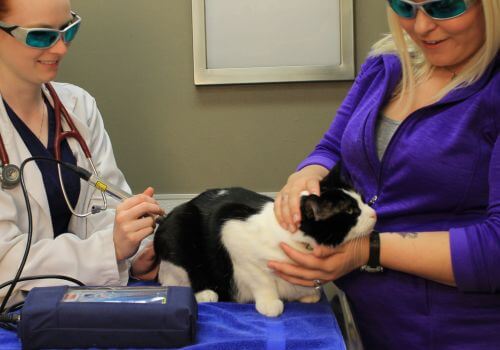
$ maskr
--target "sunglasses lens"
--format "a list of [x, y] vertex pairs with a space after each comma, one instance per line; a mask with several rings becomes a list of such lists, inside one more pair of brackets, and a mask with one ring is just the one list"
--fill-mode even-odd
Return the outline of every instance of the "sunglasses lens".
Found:
[[32, 47], [39, 48], [47, 48], [51, 46], [59, 37], [59, 33], [54, 31], [44, 30], [34, 30], [29, 32], [26, 38], [26, 44]]
[[455, 17], [460, 15], [467, 10], [467, 6], [463, 0], [442, 0], [437, 2], [431, 3], [427, 5], [423, 5], [426, 11], [431, 17], [438, 19], [445, 19]]
[[75, 37], [79, 29], [80, 25], [80, 23], [77, 23], [67, 29], [64, 33], [63, 37], [65, 42], [67, 43], [72, 41]]
[[407, 3], [400, 0], [389, 0], [389, 4], [393, 11], [398, 15], [405, 18], [414, 18], [415, 16], [415, 11], [413, 6]]

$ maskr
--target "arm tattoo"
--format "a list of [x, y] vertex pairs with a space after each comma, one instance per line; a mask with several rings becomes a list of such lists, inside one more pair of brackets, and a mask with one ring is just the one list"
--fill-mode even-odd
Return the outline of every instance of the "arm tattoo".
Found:
[[416, 232], [398, 232], [397, 234], [403, 237], [403, 238], [407, 238], [414, 239], [418, 237], [418, 233]]

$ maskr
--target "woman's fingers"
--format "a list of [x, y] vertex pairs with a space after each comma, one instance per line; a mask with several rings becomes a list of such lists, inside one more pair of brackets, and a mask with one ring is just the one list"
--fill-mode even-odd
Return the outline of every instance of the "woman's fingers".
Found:
[[291, 278], [299, 279], [305, 281], [311, 281], [320, 277], [324, 278], [323, 272], [319, 270], [305, 268], [305, 267], [293, 264], [273, 261], [268, 263], [268, 266], [275, 271]]
[[295, 249], [283, 242], [280, 246], [292, 263], [285, 262], [269, 261], [268, 266], [275, 271], [275, 273], [289, 282], [302, 285], [310, 285], [311, 280], [316, 286], [327, 281], [332, 281], [356, 269], [365, 264], [368, 259], [368, 254], [369, 236], [354, 239], [336, 247], [316, 246], [312, 253], [304, 253]]
[[156, 254], [154, 248], [153, 242], [151, 240], [151, 242], [144, 246], [144, 247], [138, 255], [134, 258], [134, 262], [148, 262], [150, 263], [155, 261], [156, 259]]
[[313, 194], [319, 196], [320, 194], [320, 189], [319, 180], [317, 179], [311, 179], [307, 181], [306, 186], [307, 191], [311, 194]]
[[153, 241], [145, 246], [143, 250], [135, 257], [132, 263], [131, 269], [131, 273], [133, 277], [143, 280], [154, 280], [157, 275], [159, 266], [154, 249]]
[[341, 251], [341, 249], [339, 248], [335, 248], [322, 245], [317, 245], [316, 247], [315, 245], [313, 252], [312, 251], [313, 256], [317, 257], [318, 258], [323, 258], [328, 257]]
[[142, 218], [146, 216], [157, 215], [162, 215], [166, 212], [157, 204], [149, 202], [140, 202], [134, 206], [127, 209], [120, 208], [120, 209], [117, 215], [117, 220], [124, 222], [137, 219]]
[[144, 196], [145, 195], [151, 197], [153, 197], [154, 193], [154, 188], [150, 187], [149, 187], [147, 188], [143, 191]]
[[278, 221], [283, 228], [293, 233], [296, 231], [300, 223], [301, 218], [300, 211], [300, 193], [299, 188], [290, 189], [284, 188], [277, 196], [275, 203], [275, 211]]
[[287, 193], [286, 187], [285, 186], [276, 196], [275, 201], [275, 206], [274, 210], [279, 224], [285, 229], [287, 230], [288, 228], [288, 224], [286, 216], [287, 211], [288, 210], [283, 207], [289, 204], [285, 201], [287, 198], [286, 192]]
[[307, 191], [313, 194], [319, 195], [320, 188], [319, 183], [322, 178], [328, 173], [327, 169], [318, 165], [310, 165], [297, 172], [290, 175], [285, 186], [283, 188], [278, 195], [275, 204], [275, 211], [277, 220], [283, 228], [291, 232], [295, 232], [300, 225], [301, 219], [301, 211], [300, 209], [301, 195], [303, 191]]
[[153, 217], [151, 216], [147, 216], [139, 219], [126, 222], [123, 226], [123, 230], [127, 232], [133, 233], [141, 231], [145, 229], [149, 229], [153, 230], [156, 226], [156, 224]]
[[295, 226], [293, 222], [290, 204], [290, 196], [289, 192], [284, 192], [281, 197], [282, 201], [281, 207], [281, 211], [285, 229], [291, 232], [295, 232], [296, 230]]
[[316, 285], [314, 281], [319, 279], [313, 279], [309, 280], [297, 277], [291, 275], [287, 275], [276, 270], [275, 273], [277, 276], [285, 280], [290, 283], [307, 287], [316, 287]]
[[113, 234], [116, 255], [118, 260], [126, 259], [136, 253], [142, 240], [149, 235], [153, 233], [156, 225], [155, 218], [160, 215], [164, 215], [165, 211], [160, 207], [156, 200], [152, 197], [154, 193], [154, 189], [149, 187], [142, 193], [127, 199], [118, 205], [115, 216], [115, 226]]
[[280, 246], [287, 256], [298, 265], [309, 269], [322, 270], [324, 267], [324, 259], [320, 257], [317, 257], [312, 254], [308, 253], [304, 253], [297, 250], [284, 243], [281, 243]]
[[282, 197], [281, 190], [276, 196], [274, 202], [274, 212], [277, 220], [280, 225], [284, 228], [285, 228], [285, 225], [283, 221], [282, 210]]
[[318, 250], [319, 257], [309, 253], [304, 253], [296, 250], [286, 244], [282, 243], [281, 247], [284, 252], [293, 262], [291, 263], [272, 261], [268, 261], [268, 266], [280, 277], [291, 283], [306, 286], [317, 286], [331, 280], [336, 279], [336, 273], [335, 264], [335, 251], [331, 248], [324, 247], [325, 251]]
[[304, 190], [302, 187], [294, 187], [290, 192], [289, 198], [290, 224], [293, 226], [294, 230], [290, 232], [295, 232], [299, 225], [300, 225], [301, 217], [300, 203], [301, 199], [301, 195]]
[[308, 253], [303, 253], [298, 251], [283, 243], [282, 242], [281, 247], [285, 254], [295, 263], [290, 263], [271, 261], [267, 264], [270, 268], [284, 275], [287, 275], [289, 278], [300, 279], [304, 281], [308, 281], [319, 278], [319, 275], [323, 273], [320, 268], [321, 262], [318, 258]]
[[157, 201], [153, 198], [144, 194], [138, 194], [126, 199], [117, 206], [117, 209], [124, 210], [122, 211], [128, 210], [140, 204], [144, 203], [148, 203], [153, 204], [159, 207], [159, 205]]

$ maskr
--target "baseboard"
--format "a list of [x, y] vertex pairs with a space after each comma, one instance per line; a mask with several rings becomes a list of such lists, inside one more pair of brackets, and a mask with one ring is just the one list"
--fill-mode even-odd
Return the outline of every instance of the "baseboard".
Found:
[[167, 212], [171, 210], [173, 208], [183, 203], [188, 201], [196, 196], [198, 194], [156, 194], [155, 199], [159, 202], [160, 206], [166, 210]]
[[[188, 201], [199, 194], [158, 194], [154, 196], [159, 202], [161, 207], [165, 209], [167, 212], [175, 207]], [[261, 194], [268, 196], [275, 199], [277, 192], [261, 192]]]

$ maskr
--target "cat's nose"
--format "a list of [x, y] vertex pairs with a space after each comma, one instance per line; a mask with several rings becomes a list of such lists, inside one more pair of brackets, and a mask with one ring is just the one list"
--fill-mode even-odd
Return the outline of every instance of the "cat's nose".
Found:
[[370, 218], [376, 220], [377, 216], [375, 211], [373, 210], [371, 214], [369, 216]]

